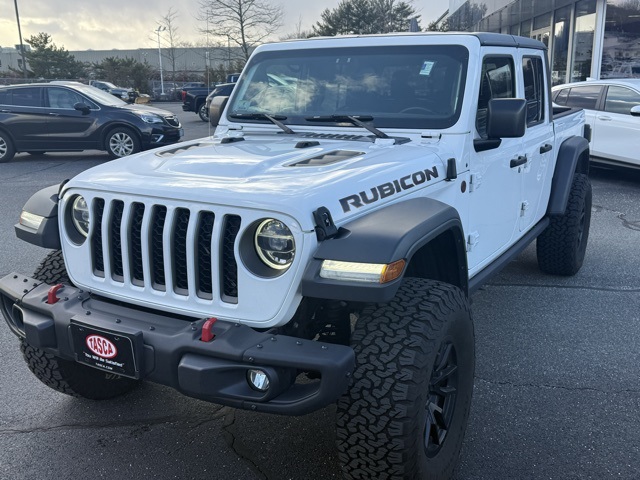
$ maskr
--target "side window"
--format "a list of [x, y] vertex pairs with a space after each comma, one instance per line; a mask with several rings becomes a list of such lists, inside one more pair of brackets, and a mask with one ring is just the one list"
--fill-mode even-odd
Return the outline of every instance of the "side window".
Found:
[[513, 58], [509, 56], [498, 56], [494, 57], [485, 57], [483, 61], [480, 84], [480, 88], [476, 121], [476, 129], [481, 137], [486, 137], [486, 120], [488, 104], [489, 100], [499, 98], [515, 98], [515, 84], [514, 65]]
[[27, 87], [25, 88], [17, 88], [13, 90], [12, 95], [12, 104], [15, 106], [38, 107], [43, 107], [41, 95], [42, 89], [39, 87]]
[[597, 85], [574, 87], [570, 89], [566, 103], [567, 106], [595, 110], [596, 106], [602, 87]]
[[570, 89], [563, 89], [561, 90], [556, 92], [553, 101], [558, 105], [564, 106], [566, 104], [569, 92]]
[[46, 94], [49, 107], [60, 109], [74, 109], [75, 103], [83, 102], [83, 98], [78, 94], [71, 90], [63, 88], [46, 88]]
[[11, 105], [11, 94], [10, 90], [5, 88], [6, 89], [0, 89], [0, 105]]
[[543, 63], [541, 57], [523, 57], [523, 64], [524, 92], [527, 105], [527, 126], [535, 125], [544, 121], [545, 99], [545, 89]]
[[630, 115], [631, 108], [640, 104], [640, 94], [628, 88], [615, 86], [610, 86], [607, 92], [604, 110], [611, 113], [614, 113]]

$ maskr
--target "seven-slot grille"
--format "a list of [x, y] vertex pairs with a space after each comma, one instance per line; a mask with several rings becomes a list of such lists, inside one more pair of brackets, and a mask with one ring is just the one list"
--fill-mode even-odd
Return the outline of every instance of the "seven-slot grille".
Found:
[[[202, 299], [213, 299], [214, 295], [228, 303], [238, 303], [238, 275], [234, 249], [242, 218], [236, 215], [223, 215], [219, 218], [211, 211], [136, 202], [126, 203], [121, 200], [106, 200], [95, 197], [92, 206], [95, 223], [90, 239], [93, 275], [109, 278], [116, 282], [150, 288], [159, 291], [173, 291], [176, 295], [196, 296]], [[222, 222], [219, 229], [214, 228], [217, 222]]]

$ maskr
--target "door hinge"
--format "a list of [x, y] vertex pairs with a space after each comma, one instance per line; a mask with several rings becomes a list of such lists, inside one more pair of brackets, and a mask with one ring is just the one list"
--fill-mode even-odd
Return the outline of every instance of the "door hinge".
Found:
[[476, 245], [478, 244], [479, 240], [479, 235], [477, 231], [473, 232], [468, 235], [467, 248], [467, 252], [471, 252]]
[[480, 174], [476, 173], [472, 173], [470, 176], [469, 187], [469, 191], [472, 192], [478, 189], [480, 186], [482, 182], [482, 177]]

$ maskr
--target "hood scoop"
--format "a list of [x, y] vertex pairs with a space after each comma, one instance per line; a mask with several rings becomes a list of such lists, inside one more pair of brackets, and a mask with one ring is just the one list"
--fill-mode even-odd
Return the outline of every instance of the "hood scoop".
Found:
[[306, 159], [287, 165], [289, 167], [321, 166], [329, 165], [347, 160], [351, 158], [364, 155], [366, 152], [343, 150], [337, 150], [325, 153]]

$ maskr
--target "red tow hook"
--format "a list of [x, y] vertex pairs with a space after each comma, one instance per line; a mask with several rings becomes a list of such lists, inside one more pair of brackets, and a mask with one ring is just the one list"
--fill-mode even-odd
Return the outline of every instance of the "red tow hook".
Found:
[[48, 294], [46, 303], [49, 304], [53, 304], [57, 303], [59, 300], [58, 296], [57, 298], [57, 293], [62, 287], [63, 289], [63, 284], [56, 284], [58, 285], [51, 286], [49, 290], [48, 289]]
[[217, 319], [212, 317], [207, 319], [203, 325], [202, 330], [201, 341], [205, 342], [209, 342], [215, 338], [215, 334], [211, 331]]

